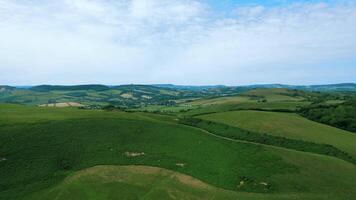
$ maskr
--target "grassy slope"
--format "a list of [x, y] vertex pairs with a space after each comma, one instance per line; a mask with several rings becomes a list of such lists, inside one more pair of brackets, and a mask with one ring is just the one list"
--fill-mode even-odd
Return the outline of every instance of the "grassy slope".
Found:
[[316, 143], [321, 143], [330, 144], [342, 150], [347, 152], [354, 157], [356, 157], [356, 134], [345, 131], [329, 126], [308, 120], [296, 114], [290, 113], [267, 112], [261, 111], [232, 111], [230, 112], [219, 113], [200, 116], [200, 118], [212, 121], [223, 123], [252, 131], [286, 137], [296, 139], [315, 142]]
[[[350, 163], [331, 157], [308, 153], [292, 151], [287, 151], [277, 148], [272, 148], [268, 151], [274, 152], [290, 164], [295, 165], [299, 167], [300, 173], [296, 174], [280, 175], [273, 177], [273, 180], [277, 182], [282, 182], [286, 184], [281, 191], [286, 190], [288, 191], [293, 190], [308, 191], [315, 194], [321, 199], [341, 199], [350, 200], [355, 199], [356, 195], [355, 185], [356, 183], [356, 166]], [[296, 199], [307, 199], [301, 196]], [[293, 193], [297, 196], [301, 194], [298, 193]]]
[[[280, 160], [277, 156], [270, 154], [261, 147], [247, 144], [230, 142], [210, 136], [198, 130], [175, 124], [159, 122], [157, 118], [150, 119], [148, 115], [131, 114], [116, 112], [86, 111], [71, 109], [45, 109], [6, 105], [0, 108], [0, 125], [1, 157], [7, 159], [0, 163], [0, 186], [3, 197], [21, 194], [20, 191], [29, 192], [52, 184], [60, 180], [69, 172], [101, 164], [113, 164], [117, 165], [140, 164], [162, 167], [179, 171], [191, 175], [216, 186], [228, 189], [236, 189], [236, 185], [240, 180], [240, 176], [247, 176], [257, 181], [268, 181], [272, 175], [296, 170], [294, 167]], [[123, 154], [127, 151], [132, 152], [145, 152], [145, 156], [129, 158]], [[187, 166], [183, 168], [177, 166], [176, 163], [183, 163]], [[63, 170], [63, 160], [65, 167], [69, 164], [69, 169]], [[263, 169], [257, 166], [264, 165]], [[257, 154], [250, 158], [251, 154]]]
[[[317, 199], [336, 198], [333, 196], [328, 196], [328, 193], [316, 195], [304, 193], [270, 194], [258, 194], [229, 191], [214, 187], [189, 176], [176, 172], [156, 167], [140, 166], [98, 166], [79, 171], [72, 174], [56, 186], [40, 191], [28, 196], [26, 199], [31, 200], [51, 199], [64, 200], [69, 200], [94, 199], [98, 200], [111, 199], [175, 199], [222, 199], [226, 200], [233, 199], [258, 200], [299, 199]], [[346, 193], [353, 189], [348, 185], [343, 185], [351, 178], [355, 177], [344, 174], [346, 170], [341, 170], [341, 174], [345, 181], [341, 183], [337, 182], [333, 189], [347, 192], [341, 197], [345, 199], [352, 199], [354, 193]], [[319, 187], [321, 181], [333, 182], [335, 180], [335, 175], [328, 176], [323, 176], [324, 179], [313, 181], [314, 186]], [[296, 181], [303, 185], [306, 181], [303, 176], [299, 176], [287, 181]], [[292, 158], [298, 154], [284, 152], [283, 154], [292, 161], [301, 160]], [[338, 170], [346, 168], [336, 160], [336, 165], [328, 166], [333, 170], [336, 166]], [[298, 164], [308, 165], [311, 163], [315, 164], [315, 161], [309, 158]], [[305, 170], [306, 175], [311, 175], [307, 173], [319, 173], [317, 169], [309, 168]], [[284, 177], [275, 177], [279, 181], [286, 181]], [[333, 161], [325, 160], [327, 164], [333, 163]], [[321, 165], [324, 160], [321, 158]]]
[[98, 200], [111, 199], [199, 199], [233, 199], [245, 195], [216, 188], [211, 186], [191, 177], [172, 171], [154, 167], [142, 166], [98, 166], [76, 172], [68, 177], [62, 182], [55, 187], [42, 191], [30, 196], [26, 199], [34, 199], [38, 200], [45, 199], [69, 200], [94, 199]]
[[[274, 193], [270, 194], [240, 193], [230, 195], [243, 195], [244, 199], [324, 199], [328, 196], [333, 199], [354, 199], [356, 195], [353, 189], [356, 178], [356, 169], [354, 165], [334, 158], [286, 150], [280, 150], [263, 146], [229, 141], [217, 138], [195, 129], [174, 124], [174, 117], [162, 120], [163, 116], [148, 114], [132, 114], [117, 112], [87, 111], [72, 109], [46, 109], [8, 105], [0, 105], [0, 157], [7, 160], [0, 162], [0, 198], [10, 199], [31, 193], [59, 183], [68, 175], [74, 173], [79, 170], [98, 165], [130, 165], [134, 164], [155, 166], [173, 170], [192, 176], [212, 185], [227, 189], [236, 190], [242, 176], [248, 177], [253, 182], [247, 184], [246, 190], [254, 191], [254, 184], [265, 182], [272, 186]], [[128, 187], [120, 187], [120, 184], [110, 184], [87, 186], [85, 181], [73, 187], [91, 187], [105, 190], [107, 185], [120, 193]], [[145, 152], [145, 156], [129, 158], [124, 155], [125, 151], [136, 152]], [[61, 163], [64, 159], [70, 168], [63, 169]], [[178, 167], [175, 163], [184, 163], [185, 167]], [[167, 187], [175, 187], [174, 183], [168, 182]], [[90, 195], [96, 190], [89, 189]], [[135, 193], [129, 189], [128, 194]], [[190, 191], [192, 188], [184, 188]]]

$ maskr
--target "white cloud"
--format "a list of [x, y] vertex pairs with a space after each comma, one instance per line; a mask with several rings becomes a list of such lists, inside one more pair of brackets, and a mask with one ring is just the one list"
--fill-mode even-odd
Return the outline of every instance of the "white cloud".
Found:
[[[337, 4], [315, 3], [302, 3], [271, 7], [266, 7], [261, 5], [238, 7], [225, 13], [215, 10], [203, 1], [193, 0], [59, 0], [34, 0], [30, 1], [20, 0], [0, 0], [0, 84], [40, 84], [44, 83], [61, 84], [94, 83], [119, 84], [124, 83], [157, 83], [202, 84], [241, 84], [261, 82], [278, 82], [291, 83], [339, 81], [355, 81], [348, 73], [356, 71], [356, 36], [356, 5], [350, 1]], [[320, 74], [314, 76], [303, 72], [315, 73], [318, 68]], [[323, 66], [335, 65], [331, 69], [323, 70]], [[332, 79], [335, 74], [339, 76]]]

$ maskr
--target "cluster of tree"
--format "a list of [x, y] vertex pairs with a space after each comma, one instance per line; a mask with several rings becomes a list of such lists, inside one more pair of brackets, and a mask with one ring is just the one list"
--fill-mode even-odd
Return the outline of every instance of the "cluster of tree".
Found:
[[356, 100], [350, 100], [340, 104], [333, 105], [322, 103], [318, 103], [305, 107], [299, 109], [299, 113], [303, 116], [311, 120], [326, 124], [346, 130], [353, 132], [356, 132]]
[[313, 102], [313, 104], [319, 104], [324, 103], [330, 100], [331, 100], [349, 101], [355, 98], [355, 94], [352, 92], [309, 92], [305, 97], [309, 102]]
[[246, 141], [263, 144], [271, 145], [276, 146], [302, 151], [314, 153], [336, 157], [356, 164], [356, 160], [347, 153], [338, 149], [332, 145], [326, 144], [319, 144], [311, 142], [291, 139], [283, 137], [257, 133], [249, 131], [219, 123], [204, 120], [196, 118], [180, 118], [180, 123], [191, 126], [197, 127], [208, 131], [216, 135], [228, 138]]

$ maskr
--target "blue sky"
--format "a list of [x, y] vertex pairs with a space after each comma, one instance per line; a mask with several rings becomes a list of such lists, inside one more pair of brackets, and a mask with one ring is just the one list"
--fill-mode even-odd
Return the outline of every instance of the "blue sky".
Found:
[[273, 0], [269, 1], [251, 0], [134, 0], [0, 0], [0, 84], [19, 85], [52, 84], [76, 84], [99, 83], [112, 85], [134, 83], [142, 84], [163, 83], [198, 85], [216, 84], [237, 85], [267, 83], [305, 84], [317, 84], [347, 82], [356, 82], [356, 10], [355, 0], [303, 1]]
[[220, 10], [224, 11], [233, 9], [235, 6], [248, 5], [260, 5], [269, 7], [278, 6], [284, 6], [289, 4], [302, 3], [326, 3], [333, 4], [343, 1], [327, 0], [206, 0], [205, 2], [209, 3], [211, 6], [218, 10]]
[[269, 1], [263, 0], [208, 0], [205, 2], [207, 2], [214, 7], [218, 9], [224, 9], [222, 10], [230, 9], [237, 5], [257, 5], [272, 6], [279, 5], [292, 2], [296, 2], [297, 1], [292, 1], [274, 0], [267, 0]]

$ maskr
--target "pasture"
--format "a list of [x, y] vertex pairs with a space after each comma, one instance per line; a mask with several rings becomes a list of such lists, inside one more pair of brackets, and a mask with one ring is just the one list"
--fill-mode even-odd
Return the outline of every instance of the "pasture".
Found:
[[[81, 199], [92, 198], [103, 199], [120, 194], [135, 199], [146, 197], [150, 199], [161, 197], [155, 195], [163, 195], [161, 199], [174, 199], [168, 191], [175, 191], [172, 195], [191, 195], [192, 199], [205, 199], [205, 189], [195, 188], [188, 184], [177, 182], [176, 178], [168, 178], [154, 184], [156, 189], [149, 192], [147, 187], [140, 187], [135, 180], [140, 179], [142, 183], [174, 173], [182, 174], [208, 188], [207, 194], [216, 193], [215, 199], [233, 199], [237, 198], [250, 199], [324, 199], [328, 197], [335, 199], [353, 199], [356, 195], [353, 189], [356, 178], [356, 168], [353, 164], [331, 157], [249, 143], [228, 140], [214, 136], [196, 128], [178, 124], [174, 117], [147, 113], [130, 113], [115, 111], [82, 110], [74, 108], [44, 108], [23, 106], [8, 104], [0, 104], [0, 139], [1, 143], [0, 156], [0, 199], [35, 199], [56, 197], [63, 199], [71, 197]], [[122, 166], [147, 166], [161, 168], [160, 173], [147, 174], [128, 172], [127, 177], [121, 177], [120, 170], [129, 170], [124, 167], [107, 171], [103, 165]], [[97, 168], [96, 173], [87, 176], [77, 175]], [[103, 192], [102, 196], [94, 196], [96, 189]], [[71, 182], [72, 178], [77, 176], [82, 177]], [[334, 173], [337, 168], [338, 174]]]
[[353, 133], [329, 126], [312, 121], [302, 117], [297, 114], [293, 113], [267, 112], [262, 111], [243, 110], [239, 111], [235, 111], [218, 113], [199, 116], [201, 118], [207, 120], [223, 123], [259, 133], [264, 133], [276, 136], [279, 136], [318, 143], [330, 144], [342, 150], [347, 152], [354, 157], [356, 157], [356, 135]]

